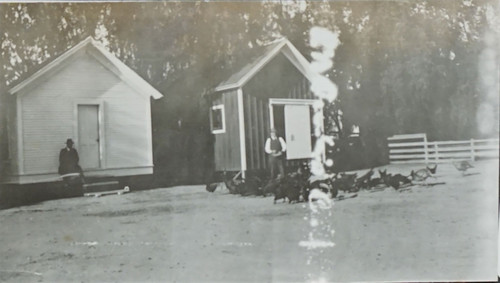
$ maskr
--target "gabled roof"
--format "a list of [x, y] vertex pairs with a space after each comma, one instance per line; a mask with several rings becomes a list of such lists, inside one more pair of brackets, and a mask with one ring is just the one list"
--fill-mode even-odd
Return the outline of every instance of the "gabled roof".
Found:
[[87, 37], [86, 39], [65, 52], [19, 83], [8, 91], [12, 95], [17, 93], [23, 89], [41, 78], [50, 71], [68, 61], [72, 57], [86, 48], [92, 48], [102, 55], [104, 59], [110, 63], [115, 68], [107, 68], [111, 71], [123, 81], [141, 94], [150, 96], [156, 99], [163, 97], [163, 95], [146, 81], [111, 53], [105, 49], [102, 45], [91, 37]]
[[313, 78], [314, 74], [309, 65], [310, 64], [307, 60], [295, 47], [288, 39], [284, 38], [266, 46], [262, 54], [254, 59], [238, 71], [234, 73], [226, 80], [222, 82], [215, 88], [215, 92], [242, 87], [244, 85], [259, 72], [262, 68], [279, 54], [281, 53], [285, 55], [290, 61], [304, 76], [310, 80]]

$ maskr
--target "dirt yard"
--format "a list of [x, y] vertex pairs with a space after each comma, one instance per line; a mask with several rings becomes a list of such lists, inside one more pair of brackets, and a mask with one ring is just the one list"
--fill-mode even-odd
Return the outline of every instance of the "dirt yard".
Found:
[[[181, 282], [204, 281], [302, 282], [307, 281], [397, 281], [420, 280], [474, 281], [496, 280], [498, 228], [498, 159], [493, 162], [480, 162], [464, 176], [450, 165], [439, 165], [434, 182], [446, 182], [446, 185], [416, 186], [398, 192], [391, 188], [375, 191], [360, 191], [357, 197], [336, 201], [322, 228], [336, 230], [329, 239], [335, 243], [334, 247], [310, 250], [298, 245], [302, 241], [307, 240], [311, 231], [309, 206], [303, 203], [295, 204], [273, 203], [272, 197], [242, 197], [228, 194], [227, 190], [220, 187], [213, 193], [206, 192], [204, 186], [176, 187], [94, 198], [78, 198], [49, 201], [34, 205], [0, 211], [0, 281], [21, 282], [125, 282], [176, 281]], [[418, 165], [398, 167], [387, 166], [389, 172], [400, 172], [407, 174]]]

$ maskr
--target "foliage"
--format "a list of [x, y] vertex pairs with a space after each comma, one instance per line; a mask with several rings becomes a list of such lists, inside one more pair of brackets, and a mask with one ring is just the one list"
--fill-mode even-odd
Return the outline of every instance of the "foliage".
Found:
[[[478, 58], [485, 48], [484, 33], [491, 32], [498, 43], [498, 4], [494, 0], [464, 1], [380, 1], [310, 2], [298, 1], [268, 2], [211, 2], [83, 3], [22, 3], [0, 4], [1, 85], [8, 88], [87, 36], [93, 36], [167, 96], [153, 103], [155, 151], [162, 161], [175, 153], [182, 159], [190, 154], [194, 156], [185, 167], [208, 168], [211, 158], [206, 152], [211, 148], [207, 119], [207, 102], [202, 96], [224, 79], [243, 61], [254, 54], [261, 46], [285, 35], [308, 58], [311, 50], [308, 45], [308, 31], [312, 26], [319, 25], [340, 33], [341, 46], [337, 49], [334, 67], [328, 75], [339, 87], [339, 98], [327, 117], [336, 117], [340, 108], [344, 112], [344, 130], [354, 124], [360, 126], [362, 143], [374, 156], [369, 159], [381, 161], [386, 136], [399, 133], [426, 132], [431, 139], [455, 139], [485, 136], [478, 131], [477, 111], [483, 94], [480, 84]], [[174, 132], [182, 133], [186, 138], [175, 145], [165, 140]], [[0, 107], [5, 105], [5, 94], [1, 93]], [[197, 153], [203, 153], [203, 162], [199, 162]], [[494, 54], [492, 59], [498, 62], [498, 54]], [[334, 122], [328, 118], [327, 127]], [[6, 132], [0, 127], [0, 135]]]

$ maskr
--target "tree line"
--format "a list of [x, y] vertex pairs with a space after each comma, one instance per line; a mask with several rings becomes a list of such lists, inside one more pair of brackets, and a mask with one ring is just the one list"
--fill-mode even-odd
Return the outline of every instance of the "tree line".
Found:
[[[425, 132], [431, 140], [465, 139], [498, 135], [498, 123], [489, 131], [481, 130], [478, 110], [484, 102], [484, 86], [481, 82], [481, 58], [488, 49], [488, 40], [498, 43], [499, 28], [498, 3], [492, 0], [457, 0], [453, 1], [354, 1], [316, 2], [294, 1], [270, 2], [209, 2], [87, 3], [20, 3], [0, 4], [1, 90], [0, 107], [5, 107], [7, 90], [41, 66], [88, 36], [92, 36], [165, 95], [163, 99], [153, 102], [153, 131], [156, 169], [160, 183], [203, 179], [211, 167], [212, 158], [206, 94], [233, 72], [240, 62], [252, 57], [262, 46], [278, 38], [286, 37], [310, 60], [309, 31], [312, 26], [321, 26], [339, 32], [341, 44], [337, 49], [333, 67], [327, 76], [339, 86], [339, 98], [326, 111], [328, 129], [341, 108], [346, 137], [352, 124], [360, 127], [361, 142], [366, 150], [368, 165], [383, 162], [385, 138], [392, 134]], [[0, 134], [5, 155], [5, 117], [1, 114]], [[498, 120], [498, 99], [490, 108], [492, 119]], [[498, 53], [491, 56], [498, 70]]]

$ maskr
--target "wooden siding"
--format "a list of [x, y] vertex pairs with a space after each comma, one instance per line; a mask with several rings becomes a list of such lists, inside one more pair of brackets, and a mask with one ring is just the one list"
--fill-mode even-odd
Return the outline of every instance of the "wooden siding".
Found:
[[[308, 81], [283, 54], [278, 55], [271, 61], [243, 87], [244, 94], [251, 95], [256, 97], [265, 99], [274, 98], [312, 98], [312, 94], [308, 92]], [[291, 91], [300, 86], [301, 86], [298, 91], [293, 92]], [[303, 82], [307, 82], [305, 86]]]
[[[283, 56], [279, 56], [272, 61], [243, 88], [244, 100], [246, 148], [247, 160], [247, 166], [249, 170], [260, 170], [268, 168], [267, 159], [264, 149], [264, 145], [268, 135], [270, 125], [269, 110], [269, 98], [311, 99], [313, 99], [313, 94], [309, 91], [309, 81]], [[287, 166], [292, 165], [296, 165], [297, 161], [287, 161]]]
[[236, 89], [217, 94], [215, 99], [213, 100], [212, 105], [224, 104], [225, 118], [225, 133], [214, 134], [215, 142], [214, 154], [215, 160], [215, 171], [237, 171], [241, 170], [240, 140], [239, 127], [238, 105], [237, 94], [237, 90]]
[[119, 168], [152, 166], [152, 151], [151, 134], [147, 132], [150, 128], [151, 118], [149, 114], [150, 104], [149, 98], [139, 94], [95, 59], [92, 55], [83, 53], [48, 79], [22, 93], [16, 94], [21, 101], [22, 115], [24, 166], [24, 171], [28, 174], [40, 174], [57, 172], [59, 151], [67, 138], [73, 138], [78, 150], [78, 141], [76, 125], [76, 104], [80, 102], [101, 103], [104, 116], [102, 117], [103, 134], [100, 141], [102, 145], [102, 164], [107, 168]]
[[247, 166], [249, 170], [268, 168], [267, 167], [267, 158], [264, 149], [265, 141], [270, 128], [269, 121], [269, 117], [268, 102], [261, 98], [256, 98], [255, 96], [245, 95], [244, 97], [245, 111], [245, 127], [247, 143], [246, 142]]
[[17, 107], [15, 99], [10, 98], [8, 104], [10, 107], [7, 108], [7, 128], [8, 148], [8, 152], [7, 161], [8, 167], [6, 173], [11, 174], [18, 171], [19, 166], [18, 161], [17, 126]]

